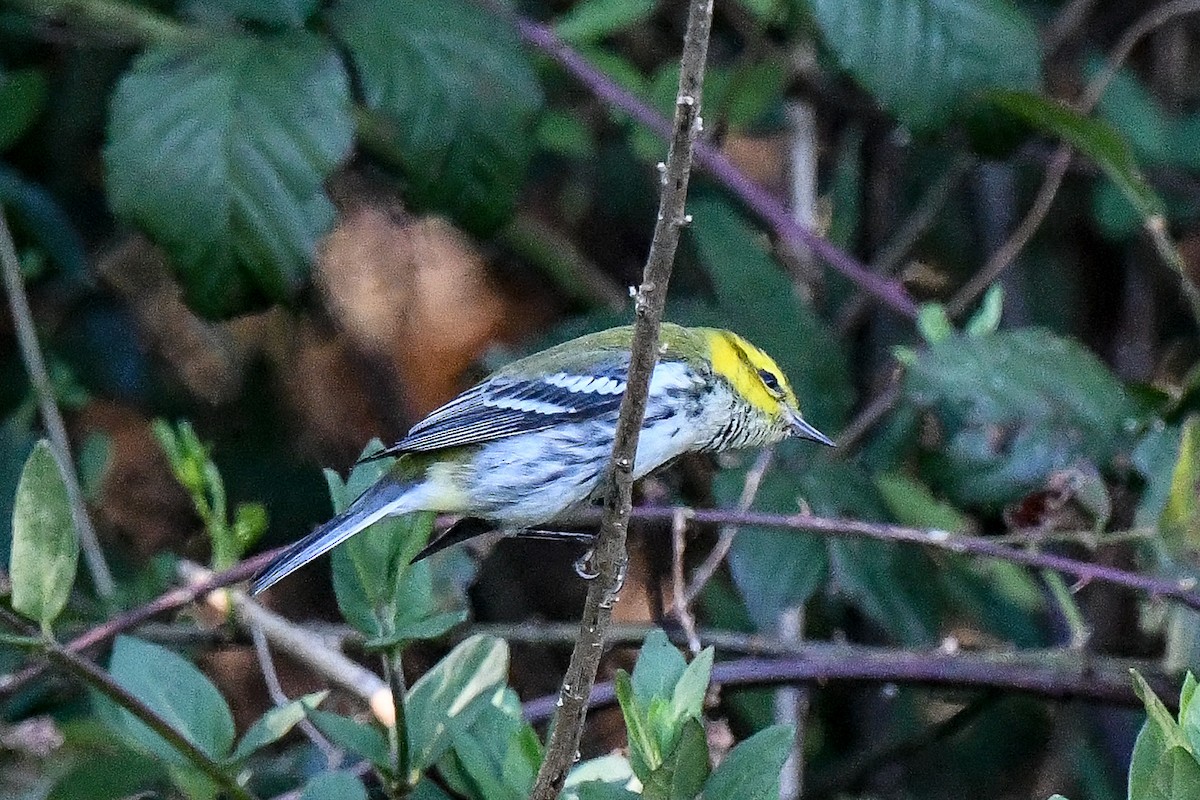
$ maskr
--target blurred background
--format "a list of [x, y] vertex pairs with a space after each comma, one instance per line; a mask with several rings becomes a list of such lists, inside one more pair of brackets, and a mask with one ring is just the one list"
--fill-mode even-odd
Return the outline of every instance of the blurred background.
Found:
[[[0, 197], [100, 544], [116, 578], [116, 607], [132, 607], [173, 586], [175, 558], [210, 561], [207, 529], [154, 433], [153, 421], [189, 421], [219, 470], [231, 504], [261, 504], [255, 551], [292, 541], [332, 514], [322, 468], [345, 473], [372, 437], [387, 441], [498, 365], [549, 343], [632, 319], [628, 288], [638, 282], [652, 229], [665, 146], [646, 113], [671, 114], [686, 5], [674, 0], [593, 0], [517, 3], [255, 0], [10, 0], [0, 5]], [[642, 504], [735, 508], [756, 481], [755, 510], [843, 517], [982, 535], [1178, 579], [1197, 571], [1197, 272], [1200, 268], [1200, 3], [1007, 0], [717, 0], [704, 103], [706, 159], [695, 173], [667, 318], [735, 329], [778, 358], [812, 423], [840, 441], [834, 452], [792, 442], [756, 465], [757, 453], [687, 458], [638, 487]], [[1161, 676], [1179, 676], [1197, 652], [1197, 615], [1101, 585], [1073, 586], [1012, 565], [868, 540], [745, 528], [692, 607], [702, 630], [887, 646], [908, 652], [1066, 647], [1075, 658], [1134, 657]], [[767, 688], [720, 691], [709, 714], [738, 740], [783, 715], [803, 728], [803, 797], [1120, 798], [1140, 712], [982, 690], [926, 689], [898, 682], [820, 685], [786, 696]], [[575, 574], [577, 546], [509, 540], [456, 551], [446, 562], [448, 604], [468, 609], [473, 624], [577, 620], [586, 586]], [[0, 755], [28, 797], [84, 797], [100, 736], [77, 689], [46, 679], [4, 699]], [[12, 495], [42, 423], [7, 305], [0, 316], [0, 554], [7, 558]], [[641, 520], [631, 528], [632, 568], [616, 615], [676, 632], [670, 524]], [[271, 702], [246, 637], [219, 627], [176, 643], [216, 682], [243, 727]], [[340, 619], [323, 562], [269, 593], [266, 603], [295, 621], [335, 624]], [[569, 651], [570, 632], [557, 643], [513, 643], [511, 683], [524, 700], [555, 691]], [[4, 744], [3, 730], [47, 715], [66, 731], [55, 756], [69, 771]], [[589, 755], [623, 745], [619, 712], [595, 716], [585, 742]], [[85, 577], [69, 611], [80, 630], [106, 616]], [[691, 571], [718, 540], [714, 526], [689, 525], [685, 565]], [[282, 685], [291, 696], [324, 686], [320, 678], [280, 658]], [[447, 649], [444, 640], [416, 647], [406, 666], [416, 676]], [[553, 30], [578, 61], [572, 76], [545, 42]], [[16, 670], [22, 653], [0, 644], [0, 668]], [[633, 650], [617, 648], [604, 670], [630, 665]], [[814, 252], [808, 230], [830, 243], [832, 258]]]

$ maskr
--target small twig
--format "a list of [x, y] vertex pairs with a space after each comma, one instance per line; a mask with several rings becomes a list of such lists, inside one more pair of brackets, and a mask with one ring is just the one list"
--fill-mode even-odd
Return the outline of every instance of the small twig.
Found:
[[[961, 153], [953, 158], [948, 166], [926, 190], [913, 210], [882, 245], [871, 260], [870, 267], [877, 274], [890, 275], [899, 267], [909, 252], [934, 223], [942, 209], [976, 160], [972, 155]], [[868, 307], [868, 299], [859, 293], [847, 302], [837, 315], [835, 327], [843, 336], [856, 326]]]
[[611, 619], [611, 608], [623, 580], [626, 561], [625, 541], [632, 504], [633, 463], [646, 406], [650, 379], [656, 361], [659, 330], [666, 300], [666, 292], [682, 227], [686, 224], [685, 205], [692, 164], [693, 149], [702, 126], [700, 113], [707, 48], [712, 16], [712, 0], [691, 0], [681, 59], [674, 121], [656, 223], [636, 304], [637, 315], [625, 391], [617, 421], [611, 466], [605, 479], [606, 503], [592, 561], [597, 575], [590, 585], [581, 621], [580, 634], [559, 694], [561, 704], [531, 796], [535, 800], [556, 800], [576, 759], [590, 693], [603, 652], [605, 634]]
[[[228, 589], [222, 592], [206, 593], [206, 603], [222, 613], [231, 612], [235, 623], [247, 630], [258, 627], [274, 648], [321, 675], [331, 683], [366, 701], [377, 719], [389, 726], [395, 722], [391, 691], [380, 677], [342, 654], [329, 640], [298, 625], [267, 609], [239, 589]], [[215, 575], [207, 569], [189, 561], [180, 561], [179, 571], [185, 582], [209, 585]]]
[[689, 650], [693, 656], [700, 652], [701, 647], [697, 631], [696, 620], [686, 596], [686, 583], [684, 565], [686, 546], [687, 518], [682, 511], [675, 515], [672, 521], [672, 583], [673, 611], [686, 637]]
[[[275, 706], [284, 706], [290, 702], [283, 689], [271, 654], [268, 640], [260, 627], [256, 625], [249, 626], [252, 642], [258, 663], [270, 696]], [[330, 769], [336, 768], [342, 757], [341, 751], [325, 738], [310, 720], [304, 718], [296, 725], [309, 741], [323, 754]]]
[[[46, 639], [42, 646], [47, 658], [66, 673], [102, 694], [127, 711], [165, 740], [219, 788], [238, 800], [255, 800], [255, 796], [242, 786], [212, 757], [201, 749], [144, 702], [116, 681], [109, 673], [57, 643]], [[38, 630], [16, 615], [4, 609], [0, 609], [0, 617], [6, 625], [27, 635], [36, 635]]]
[[[863, 538], [931, 547], [965, 555], [988, 557], [1041, 569], [1048, 569], [1083, 580], [1113, 584], [1177, 602], [1200, 611], [1200, 593], [1196, 593], [1197, 581], [1192, 578], [1173, 580], [1144, 575], [1101, 564], [1078, 560], [1049, 553], [1035, 552], [997, 544], [987, 537], [956, 534], [942, 530], [929, 530], [889, 524], [797, 514], [792, 515], [720, 509], [691, 509], [689, 518], [696, 523], [747, 525], [854, 538]], [[639, 519], [670, 520], [676, 512], [676, 508], [655, 506], [636, 509], [633, 516]]]
[[[808, 641], [802, 655], [776, 659], [749, 658], [716, 663], [711, 682], [725, 686], [766, 686], [782, 684], [838, 681], [911, 684], [952, 688], [998, 689], [1058, 700], [1078, 699], [1126, 707], [1142, 707], [1129, 682], [1129, 668], [1152, 670], [1147, 678], [1169, 706], [1179, 691], [1157, 662], [1108, 659], [1091, 656], [1082, 661], [1078, 653], [1065, 650], [1045, 650], [1010, 652], [926, 652]], [[523, 703], [524, 717], [534, 723], [548, 719], [553, 713], [558, 696], [549, 695]], [[594, 709], [615, 703], [613, 683], [596, 684], [589, 702]]]
[[[1045, 169], [1045, 176], [1030, 209], [1009, 238], [988, 260], [984, 267], [958, 291], [946, 306], [951, 316], [962, 315], [974, 302], [1013, 262], [1047, 216], [1070, 164], [1072, 149], [1069, 145], [1062, 145], [1052, 155]], [[1200, 12], [1200, 0], [1177, 0], [1149, 11], [1126, 31], [1106, 60], [1103, 68], [1088, 84], [1073, 106], [1081, 115], [1091, 112], [1134, 49], [1144, 37], [1163, 25], [1181, 16]], [[1152, 222], [1146, 226], [1160, 255], [1178, 272], [1194, 313], [1200, 323], [1200, 292], [1172, 254], [1176, 250], [1166, 239], [1165, 227]]]
[[106, 604], [110, 603], [115, 591], [115, 585], [87, 510], [83, 491], [79, 483], [65, 424], [55, 398], [53, 384], [42, 353], [20, 270], [20, 264], [5, 216], [0, 209], [0, 256], [5, 286], [23, 361], [34, 389], [48, 437], [63, 476], [81, 549], [97, 594]]
[[[162, 614], [187, 606], [216, 589], [248, 579], [285, 549], [279, 548], [258, 555], [220, 573], [212, 574], [205, 580], [170, 590], [152, 601], [113, 618], [87, 631], [63, 646], [66, 650], [73, 653], [81, 653], [104, 644], [121, 633], [134, 628]], [[45, 663], [34, 663], [16, 673], [0, 676], [0, 699], [9, 696], [41, 675], [46, 669]]]
[[[692, 604], [716, 573], [728, 555], [738, 531], [737, 525], [723, 525], [720, 530], [718, 541], [713, 548], [693, 574], [692, 581], [685, 593], [686, 604]], [[741, 511], [748, 511], [753, 504], [761, 487], [762, 482], [773, 460], [774, 448], [765, 448], [760, 452], [751, 468], [747, 471], [737, 508]]]

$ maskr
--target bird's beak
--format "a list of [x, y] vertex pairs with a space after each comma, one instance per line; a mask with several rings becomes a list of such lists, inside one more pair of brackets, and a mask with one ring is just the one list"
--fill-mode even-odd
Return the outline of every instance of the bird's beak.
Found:
[[800, 438], [815, 441], [831, 447], [836, 447], [836, 443], [805, 420], [797, 413], [789, 411], [788, 416], [792, 434]]

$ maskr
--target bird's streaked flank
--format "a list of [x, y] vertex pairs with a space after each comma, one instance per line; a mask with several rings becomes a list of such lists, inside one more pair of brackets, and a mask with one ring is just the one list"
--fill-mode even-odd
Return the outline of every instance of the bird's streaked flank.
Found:
[[[416, 558], [492, 527], [517, 530], [569, 519], [574, 511], [593, 501], [612, 451], [617, 417], [624, 390], [633, 328], [626, 326], [587, 335], [516, 361], [425, 417], [400, 441], [375, 456], [399, 456], [395, 466], [343, 512], [277, 557], [253, 582], [252, 592], [259, 592], [386, 516], [423, 511], [457, 514], [483, 523], [465, 526], [435, 542]], [[773, 359], [740, 336], [721, 329], [684, 327], [666, 323], [661, 328], [659, 358], [653, 373], [633, 471], [637, 479], [681, 454], [763, 446], [793, 435], [831, 445], [832, 441], [803, 419], [795, 394]]]

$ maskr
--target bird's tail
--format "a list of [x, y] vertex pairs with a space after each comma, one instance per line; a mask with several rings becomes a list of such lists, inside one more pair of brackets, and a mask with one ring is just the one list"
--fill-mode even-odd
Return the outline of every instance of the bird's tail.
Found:
[[262, 592], [280, 580], [386, 516], [403, 513], [410, 509], [403, 508], [404, 497], [413, 484], [385, 476], [360, 496], [344, 511], [293, 545], [276, 558], [254, 577], [250, 590], [252, 595]]

